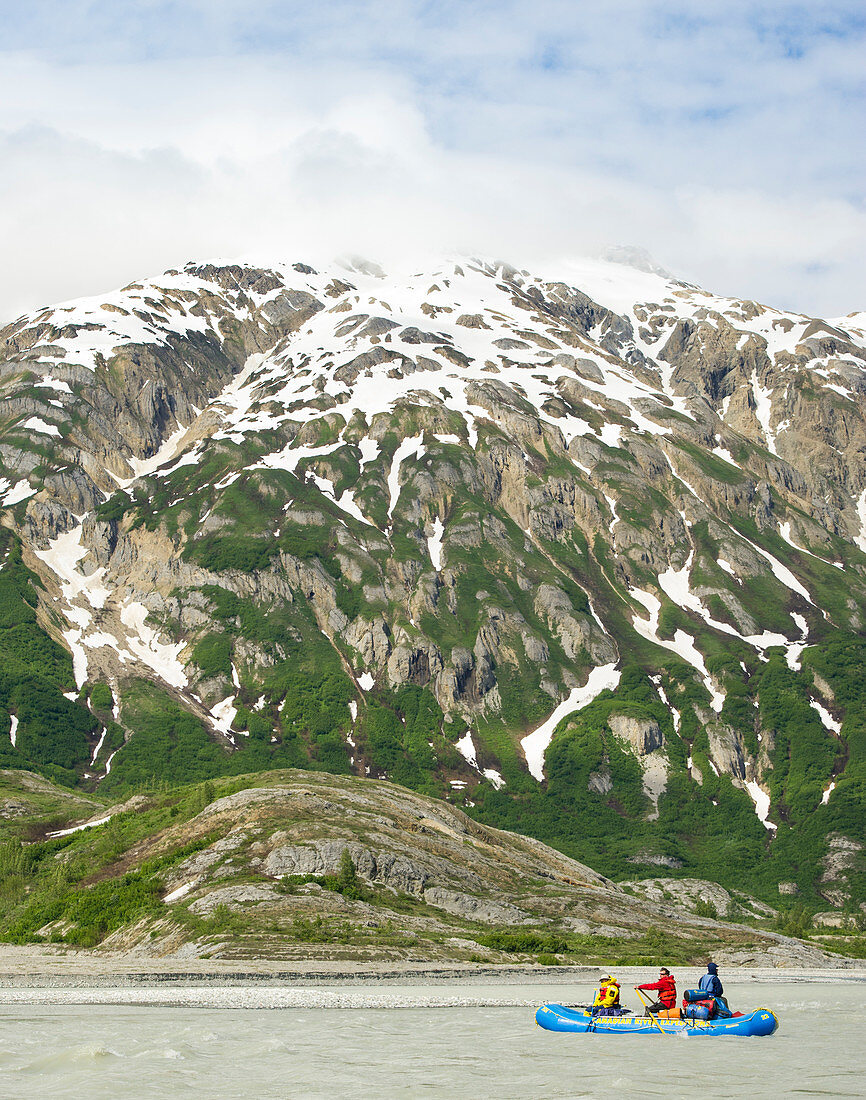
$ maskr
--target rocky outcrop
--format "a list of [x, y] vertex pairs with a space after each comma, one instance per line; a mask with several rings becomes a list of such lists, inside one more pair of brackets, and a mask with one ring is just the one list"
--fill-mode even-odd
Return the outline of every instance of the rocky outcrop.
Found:
[[373, 852], [361, 845], [345, 844], [335, 841], [320, 841], [311, 847], [286, 845], [275, 848], [262, 863], [264, 873], [275, 878], [291, 875], [317, 875], [336, 874], [339, 870], [343, 851], [348, 849], [357, 874], [364, 880], [389, 886], [404, 893], [420, 895], [431, 876], [430, 870], [417, 861], [391, 852]]
[[628, 743], [637, 756], [645, 756], [662, 747], [663, 743], [663, 735], [657, 722], [653, 720], [638, 719], [623, 715], [611, 714], [608, 720], [611, 731], [619, 738]]
[[838, 833], [828, 836], [828, 849], [822, 861], [823, 870], [820, 888], [824, 897], [837, 907], [843, 906], [851, 897], [851, 885], [848, 880], [848, 874], [862, 862], [860, 854], [864, 849], [864, 844], [846, 835]]
[[516, 906], [505, 903], [498, 903], [485, 898], [481, 898], [455, 892], [432, 886], [424, 890], [424, 901], [431, 905], [463, 918], [488, 924], [514, 925], [529, 920], [528, 914]]
[[659, 904], [670, 902], [677, 910], [698, 911], [705, 916], [712, 916], [713, 910], [719, 918], [734, 919], [748, 915], [759, 915], [763, 917], [775, 917], [777, 911], [754, 897], [739, 894], [735, 899], [730, 892], [718, 884], [690, 878], [650, 878], [625, 882], [620, 884]]
[[272, 903], [278, 900], [278, 896], [271, 887], [250, 884], [221, 887], [210, 892], [192, 902], [189, 907], [191, 913], [204, 917], [211, 916], [218, 907], [224, 906], [230, 909], [236, 909], [264, 903]]
[[745, 780], [746, 774], [745, 754], [742, 738], [738, 731], [724, 723], [710, 720], [706, 715], [711, 758], [716, 770], [740, 780]]

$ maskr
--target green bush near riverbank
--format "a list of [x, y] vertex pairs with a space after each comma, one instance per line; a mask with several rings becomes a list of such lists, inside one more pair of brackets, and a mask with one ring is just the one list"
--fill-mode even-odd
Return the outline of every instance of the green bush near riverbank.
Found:
[[48, 854], [44, 851], [33, 855], [26, 849], [15, 850], [11, 845], [0, 856], [0, 882], [6, 881], [26, 864], [30, 872], [28, 879], [36, 879], [36, 889], [30, 880], [25, 903], [7, 924], [0, 940], [13, 943], [36, 942], [47, 939], [82, 947], [94, 947], [112, 932], [134, 923], [142, 917], [159, 913], [163, 907], [161, 897], [164, 887], [161, 872], [212, 842], [216, 838], [211, 835], [154, 859], [145, 861], [139, 869], [89, 885], [69, 882], [70, 869], [52, 867], [42, 868], [43, 874], [33, 874]]
[[491, 949], [512, 954], [546, 953], [551, 954], [564, 953], [569, 950], [569, 942], [564, 938], [553, 934], [527, 930], [518, 932], [503, 931], [493, 932], [476, 937], [476, 942]]
[[475, 936], [476, 942], [480, 945], [508, 955], [529, 956], [539, 954], [555, 955], [558, 961], [569, 964], [590, 964], [623, 966], [688, 965], [702, 965], [708, 955], [725, 946], [729, 935], [722, 929], [711, 940], [708, 936], [682, 935], [651, 926], [642, 936], [624, 936], [620, 938], [601, 935], [557, 934], [538, 929], [500, 930]]

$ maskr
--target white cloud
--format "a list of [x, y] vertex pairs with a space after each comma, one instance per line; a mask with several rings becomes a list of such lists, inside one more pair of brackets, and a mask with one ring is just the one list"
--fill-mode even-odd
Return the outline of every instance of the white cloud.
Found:
[[797, 4], [615, 2], [603, 6], [551, 0], [525, 5], [388, 3], [244, 4], [227, 0], [169, 5], [136, 1], [121, 8], [103, 3], [42, 5], [10, 34], [0, 70], [0, 228], [5, 244], [0, 283], [0, 318], [61, 297], [93, 292], [196, 258], [243, 255], [320, 258], [352, 250], [378, 258], [452, 249], [492, 253], [524, 264], [622, 242], [645, 246], [671, 270], [715, 289], [831, 316], [865, 306], [862, 102], [855, 94], [864, 43], [845, 20], [852, 5], [832, 4], [816, 13]]

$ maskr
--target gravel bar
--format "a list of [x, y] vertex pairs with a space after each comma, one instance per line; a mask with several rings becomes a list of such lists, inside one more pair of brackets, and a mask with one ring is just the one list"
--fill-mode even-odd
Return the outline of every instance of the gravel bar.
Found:
[[[603, 971], [597, 967], [439, 967], [396, 966], [371, 972], [345, 971], [341, 966], [317, 971], [237, 968], [212, 972], [144, 969], [138, 959], [136, 969], [113, 969], [105, 959], [90, 957], [90, 972], [37, 969], [35, 973], [0, 957], [0, 983], [4, 1005], [58, 1006], [101, 1005], [219, 1009], [341, 1009], [534, 1007], [546, 999], [568, 1003], [586, 999]], [[827, 970], [744, 968], [723, 968], [724, 981], [758, 984], [866, 982], [866, 969]], [[658, 968], [613, 968], [624, 989], [655, 977]], [[682, 986], [692, 970], [696, 981], [700, 968], [684, 967], [676, 972]], [[82, 962], [68, 957], [63, 961]]]

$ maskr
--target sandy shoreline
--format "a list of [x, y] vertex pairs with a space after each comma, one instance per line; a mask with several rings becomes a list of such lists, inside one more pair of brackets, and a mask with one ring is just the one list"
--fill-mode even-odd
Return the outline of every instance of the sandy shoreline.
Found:
[[[0, 983], [4, 1005], [104, 1005], [219, 1008], [247, 1008], [528, 1007], [538, 1003], [538, 987], [548, 987], [550, 999], [568, 1001], [587, 995], [602, 971], [596, 966], [538, 966], [394, 962], [366, 963], [310, 961], [290, 964], [274, 960], [247, 961], [155, 959], [0, 944]], [[866, 982], [866, 967], [856, 965], [837, 969], [724, 967], [724, 980], [751, 984]], [[657, 967], [619, 967], [614, 969], [624, 989], [656, 977]], [[681, 982], [692, 969], [684, 967]]]

